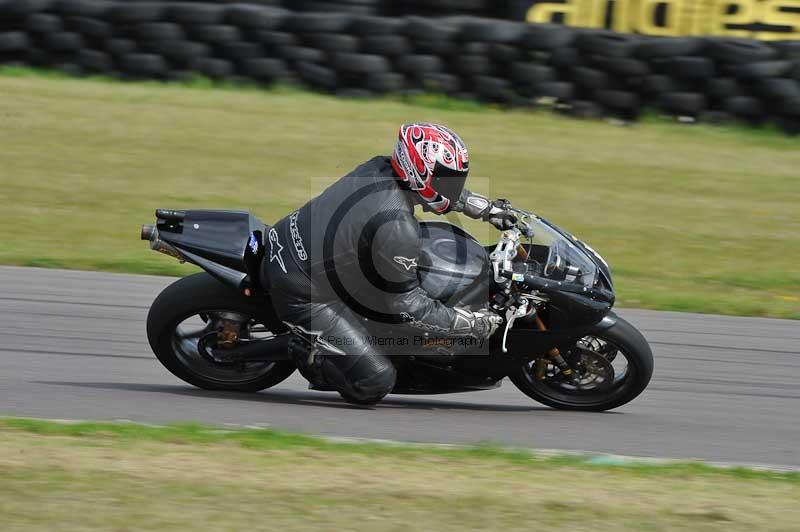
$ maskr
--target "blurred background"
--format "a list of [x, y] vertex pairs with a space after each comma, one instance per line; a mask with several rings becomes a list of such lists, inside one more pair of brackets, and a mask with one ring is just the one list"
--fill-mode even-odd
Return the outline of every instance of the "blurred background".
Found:
[[0, 218], [11, 230], [0, 248], [0, 261], [12, 264], [176, 274], [183, 269], [142, 251], [133, 240], [138, 224], [148, 221], [154, 207], [217, 207], [250, 209], [272, 222], [313, 195], [327, 178], [330, 182], [373, 155], [390, 151], [398, 124], [413, 120], [441, 121], [460, 132], [472, 152], [473, 176], [485, 178], [492, 191], [568, 227], [608, 257], [618, 278], [622, 305], [663, 309], [800, 318], [797, 170], [800, 160], [795, 137], [800, 118], [800, 15], [793, 3], [741, 0], [734, 2], [571, 1], [565, 2], [412, 1], [240, 2], [52, 0], [1, 0], [0, 5], [0, 61], [3, 65], [1, 193], [8, 199]]

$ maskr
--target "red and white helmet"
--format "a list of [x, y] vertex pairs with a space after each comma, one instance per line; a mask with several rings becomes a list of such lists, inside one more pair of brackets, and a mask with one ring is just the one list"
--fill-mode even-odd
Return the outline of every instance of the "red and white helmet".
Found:
[[440, 125], [426, 123], [402, 124], [399, 133], [398, 140], [392, 159], [392, 166], [400, 181], [419, 194], [425, 207], [432, 211], [440, 214], [445, 213], [450, 209], [451, 203], [457, 201], [463, 189], [468, 173], [468, 154], [466, 146], [458, 135], [448, 128]]

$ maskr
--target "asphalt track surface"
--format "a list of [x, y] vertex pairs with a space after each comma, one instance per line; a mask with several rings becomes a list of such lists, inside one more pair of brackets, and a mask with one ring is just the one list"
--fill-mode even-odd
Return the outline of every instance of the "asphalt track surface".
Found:
[[0, 328], [3, 340], [0, 349], [0, 415], [71, 419], [132, 420], [151, 423], [189, 421], [282, 428], [325, 435], [443, 443], [490, 441], [521, 447], [608, 452], [622, 455], [704, 459], [714, 461], [800, 467], [800, 325], [797, 321], [628, 310], [618, 312], [642, 330], [653, 347], [657, 368], [648, 391], [630, 404], [605, 414], [555, 411], [531, 401], [506, 380], [499, 390], [435, 396], [390, 396], [373, 410], [345, 405], [335, 393], [307, 391], [307, 383], [297, 373], [278, 387], [255, 394], [208, 392], [191, 387], [169, 374], [151, 354], [144, 328], [148, 305], [171, 278], [8, 267], [0, 267]]

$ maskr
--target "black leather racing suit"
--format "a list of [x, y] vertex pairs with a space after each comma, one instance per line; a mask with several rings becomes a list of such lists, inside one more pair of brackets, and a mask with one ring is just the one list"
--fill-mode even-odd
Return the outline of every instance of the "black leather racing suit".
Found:
[[332, 347], [350, 356], [320, 356], [319, 371], [325, 382], [347, 397], [362, 401], [383, 397], [394, 385], [396, 374], [393, 366], [381, 348], [368, 340], [371, 334], [365, 326], [366, 321], [399, 324], [446, 336], [467, 336], [470, 332], [469, 314], [446, 306], [430, 297], [419, 285], [416, 271], [420, 245], [419, 224], [413, 215], [416, 194], [403, 189], [396, 180], [388, 157], [375, 157], [344, 176], [298, 210], [278, 221], [270, 232], [265, 260], [275, 310], [282, 320], [316, 333]]

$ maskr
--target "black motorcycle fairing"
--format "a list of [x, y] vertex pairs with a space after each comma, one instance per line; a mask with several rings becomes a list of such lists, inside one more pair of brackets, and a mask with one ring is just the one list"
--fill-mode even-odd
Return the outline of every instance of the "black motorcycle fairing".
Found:
[[269, 228], [257, 218], [248, 212], [219, 210], [182, 210], [183, 217], [158, 218], [156, 226], [161, 239], [174, 247], [182, 249], [216, 263], [241, 272], [247, 272], [247, 256], [263, 253], [263, 239]]
[[487, 251], [472, 236], [461, 228], [450, 223], [437, 221], [421, 221], [420, 226], [420, 251], [417, 272], [421, 287], [433, 298], [437, 299], [450, 306], [460, 306], [472, 308], [485, 307], [488, 303], [490, 283], [490, 269]]

